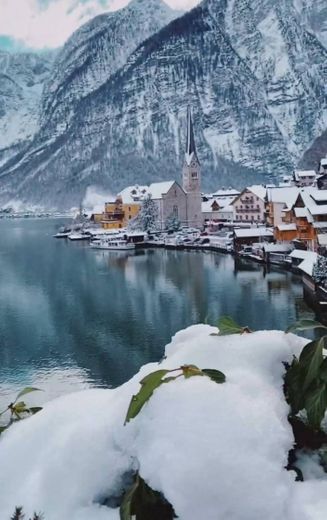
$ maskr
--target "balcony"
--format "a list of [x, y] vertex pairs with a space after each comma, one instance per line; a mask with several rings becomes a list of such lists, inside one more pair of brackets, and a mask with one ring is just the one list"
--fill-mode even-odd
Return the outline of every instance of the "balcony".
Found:
[[245, 208], [247, 209], [236, 208], [236, 213], [247, 213], [245, 214], [254, 213], [260, 213], [260, 208]]

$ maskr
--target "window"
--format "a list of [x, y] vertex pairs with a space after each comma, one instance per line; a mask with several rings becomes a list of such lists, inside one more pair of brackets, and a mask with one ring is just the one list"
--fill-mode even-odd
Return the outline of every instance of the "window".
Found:
[[198, 176], [197, 172], [195, 172], [193, 171], [191, 175], [193, 179], [197, 179], [198, 177]]
[[246, 215], [246, 220], [248, 220], [248, 215]]
[[177, 218], [178, 218], [178, 206], [174, 205], [173, 208], [173, 216]]

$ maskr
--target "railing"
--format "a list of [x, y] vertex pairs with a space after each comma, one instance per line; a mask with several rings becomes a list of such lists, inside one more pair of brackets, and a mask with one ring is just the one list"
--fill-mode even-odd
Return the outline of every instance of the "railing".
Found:
[[239, 208], [236, 208], [236, 213], [260, 213], [260, 208], [247, 208], [243, 209]]

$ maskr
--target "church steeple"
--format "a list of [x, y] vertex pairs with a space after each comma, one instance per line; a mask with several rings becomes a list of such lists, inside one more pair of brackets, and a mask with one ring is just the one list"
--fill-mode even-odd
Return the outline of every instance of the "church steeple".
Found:
[[190, 164], [193, 158], [197, 160], [199, 163], [197, 156], [194, 135], [193, 124], [191, 110], [189, 106], [188, 105], [187, 114], [187, 139], [186, 146], [185, 159], [188, 165]]
[[183, 169], [183, 188], [187, 193], [192, 192], [201, 192], [201, 186], [200, 163], [197, 155], [195, 143], [193, 124], [191, 110], [188, 106], [187, 115], [187, 133], [186, 148]]
[[202, 220], [201, 205], [202, 201], [201, 192], [201, 179], [200, 164], [197, 155], [195, 143], [193, 124], [190, 107], [188, 107], [187, 114], [187, 133], [186, 148], [183, 169], [183, 188], [186, 194], [187, 225], [190, 227], [202, 228]]

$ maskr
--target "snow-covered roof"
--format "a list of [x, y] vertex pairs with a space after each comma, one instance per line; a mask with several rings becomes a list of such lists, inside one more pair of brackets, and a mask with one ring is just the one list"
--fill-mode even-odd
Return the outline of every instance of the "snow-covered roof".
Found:
[[234, 211], [234, 209], [232, 205], [228, 205], [224, 206], [218, 210], [218, 213], [233, 213]]
[[261, 199], [264, 200], [266, 196], [267, 190], [264, 186], [260, 185], [253, 185], [247, 188], [247, 189], [253, 193], [255, 195]]
[[290, 253], [290, 257], [293, 258], [297, 259], [301, 259], [305, 260], [306, 259], [310, 259], [315, 260], [317, 255], [317, 254], [311, 251], [295, 249]]
[[327, 228], [327, 221], [320, 221], [318, 222], [313, 222], [312, 224], [315, 229], [322, 229]]
[[296, 224], [292, 223], [288, 224], [281, 224], [277, 226], [277, 229], [280, 231], [296, 231], [297, 229]]
[[320, 162], [320, 165], [323, 166], [327, 166], [327, 157], [323, 158], [322, 158]]
[[299, 218], [303, 217], [307, 217], [308, 215], [308, 209], [304, 207], [295, 207], [294, 210], [295, 216]]
[[127, 187], [118, 194], [122, 199], [123, 203], [127, 204], [137, 202], [144, 199], [147, 196], [149, 188], [148, 186], [143, 186], [135, 185], [133, 186], [129, 186]]
[[174, 185], [175, 181], [165, 181], [167, 182], [163, 182], [153, 183], [149, 186], [148, 191], [151, 195], [153, 200], [154, 199], [161, 199], [163, 195], [165, 195], [171, 188]]
[[293, 186], [291, 187], [283, 187], [271, 188], [267, 190], [268, 201], [274, 203], [284, 203], [289, 210], [295, 203], [299, 193], [299, 188]]
[[298, 267], [301, 271], [310, 276], [312, 276], [313, 269], [314, 265], [316, 262], [318, 257], [317, 253], [312, 252], [312, 256], [307, 258], [300, 263]]
[[315, 170], [296, 170], [294, 171], [295, 177], [315, 177], [316, 175], [316, 174]]
[[205, 213], [216, 211], [216, 212], [219, 210], [214, 210], [212, 207], [215, 202], [217, 203], [219, 208], [220, 208], [220, 204], [217, 200], [213, 199], [210, 199], [210, 200], [202, 202], [201, 209], [202, 212]]
[[237, 238], [256, 237], [260, 237], [267, 236], [265, 237], [273, 236], [273, 231], [271, 228], [259, 227], [260, 228], [255, 228], [235, 229], [234, 231], [235, 235]]
[[319, 245], [323, 246], [327, 246], [327, 233], [323, 233], [325, 234], [318, 234], [317, 237]]
[[279, 252], [284, 253], [290, 252], [293, 248], [294, 247], [290, 244], [284, 244], [286, 243], [278, 244], [269, 244], [269, 243], [263, 245], [263, 250], [264, 248], [265, 252], [274, 252], [278, 253]]
[[231, 189], [222, 189], [218, 190], [212, 194], [212, 197], [216, 198], [225, 197], [235, 197], [239, 195], [240, 193], [238, 190], [230, 188]]
[[311, 196], [314, 201], [322, 202], [326, 202], [327, 203], [327, 190], [320, 190], [316, 189], [311, 192]]
[[327, 203], [326, 205], [318, 206], [319, 205], [313, 206], [312, 205], [309, 209], [310, 213], [315, 216], [316, 215], [327, 215]]

